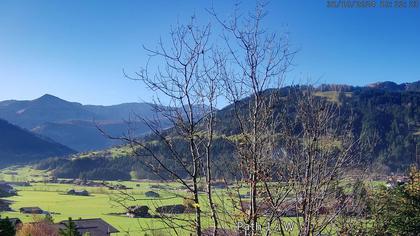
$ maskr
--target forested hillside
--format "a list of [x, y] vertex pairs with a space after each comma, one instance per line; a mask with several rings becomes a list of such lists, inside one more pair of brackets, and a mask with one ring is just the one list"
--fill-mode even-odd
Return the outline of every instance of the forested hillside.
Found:
[[[419, 145], [420, 135], [420, 93], [413, 83], [391, 88], [379, 85], [363, 87], [341, 86], [337, 92], [337, 86], [322, 85], [318, 88], [315, 94], [319, 98], [338, 105], [339, 111], [339, 117], [336, 122], [347, 122], [351, 119], [354, 136], [360, 140], [363, 160], [370, 165], [373, 171], [388, 173], [392, 171], [403, 171], [411, 164], [415, 162], [416, 145]], [[148, 158], [147, 152], [139, 157], [132, 157], [130, 147], [121, 147], [105, 151], [83, 154], [73, 160], [65, 160], [57, 159], [45, 161], [36, 166], [41, 169], [52, 169], [57, 177], [83, 177], [100, 179], [105, 178], [110, 178], [106, 170], [116, 179], [128, 179], [128, 173], [137, 178], [158, 178], [141, 164]], [[231, 172], [235, 172], [233, 160], [233, 143], [238, 137], [238, 124], [235, 118], [233, 107], [246, 107], [251, 99], [245, 99], [218, 111], [216, 117], [216, 140], [213, 148], [216, 155], [215, 163], [219, 166], [214, 170], [217, 177], [229, 177]], [[283, 109], [293, 110], [294, 100], [299, 93], [305, 90], [305, 86], [296, 86], [281, 89], [264, 91], [267, 96], [274, 93], [280, 98], [275, 108], [279, 112]], [[150, 135], [143, 138], [150, 148], [161, 155], [166, 155], [169, 151], [159, 142], [159, 138]], [[188, 153], [187, 146], [177, 139], [175, 130], [169, 130], [165, 132], [172, 133], [175, 148], [178, 153]], [[290, 116], [296, 115], [291, 112]]]
[[5, 165], [26, 163], [50, 157], [68, 155], [76, 152], [69, 148], [53, 141], [39, 136], [28, 131], [13, 125], [5, 121], [0, 119], [0, 167]]

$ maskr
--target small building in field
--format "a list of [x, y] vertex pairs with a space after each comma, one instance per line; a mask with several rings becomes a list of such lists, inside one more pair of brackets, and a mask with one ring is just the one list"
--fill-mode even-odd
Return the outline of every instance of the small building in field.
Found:
[[150, 218], [153, 216], [147, 211], [149, 211], [149, 207], [147, 206], [131, 206], [127, 208], [127, 211], [126, 215], [131, 218]]
[[[109, 236], [115, 233], [119, 233], [119, 231], [111, 225], [102, 219], [100, 218], [96, 218], [92, 219], [88, 219], [72, 220], [76, 226], [76, 230], [82, 235], [97, 236]], [[59, 228], [63, 228], [64, 230], [66, 224], [68, 224], [68, 219], [57, 224]]]
[[19, 209], [20, 213], [27, 214], [43, 214], [44, 212], [41, 208], [37, 207], [23, 207]]
[[67, 194], [70, 195], [85, 196], [89, 196], [89, 192], [86, 190], [76, 190], [72, 189], [68, 191]]

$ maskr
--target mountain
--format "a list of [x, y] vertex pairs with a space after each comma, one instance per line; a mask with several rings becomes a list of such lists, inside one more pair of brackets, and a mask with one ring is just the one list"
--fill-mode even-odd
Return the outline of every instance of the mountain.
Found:
[[383, 82], [379, 82], [367, 85], [367, 87], [372, 88], [385, 90], [390, 91], [415, 91], [420, 92], [420, 81], [418, 81], [411, 83], [406, 83], [398, 84], [394, 82], [390, 81], [387, 81]]
[[28, 163], [28, 162], [47, 158], [49, 157], [62, 156], [75, 153], [75, 151], [65, 146], [48, 139], [39, 136], [26, 130], [0, 119], [0, 166], [8, 164]]
[[[416, 149], [420, 148], [420, 91], [413, 88], [420, 83], [407, 83], [397, 89], [393, 85], [389, 86], [382, 85], [359, 87], [344, 85], [323, 85], [317, 88], [315, 95], [329, 102], [335, 103], [341, 108], [337, 122], [344, 122], [352, 116], [353, 122], [353, 132], [356, 138], [360, 138], [363, 142], [370, 143], [369, 150], [363, 152], [363, 159], [370, 164], [372, 170], [380, 173], [403, 172], [416, 161]], [[69, 178], [94, 176], [98, 178], [97, 173], [107, 173], [103, 170], [119, 170], [127, 173], [135, 171], [138, 178], [159, 178], [141, 164], [147, 156], [140, 158], [131, 158], [130, 153], [130, 147], [122, 146], [98, 152], [84, 153], [76, 156], [72, 159], [52, 159], [41, 162], [37, 167], [41, 169], [52, 169], [57, 177]], [[232, 159], [233, 148], [227, 140], [235, 138], [239, 131], [239, 125], [236, 120], [232, 104], [217, 111], [215, 132], [216, 136], [213, 147], [215, 151], [215, 163], [219, 165], [214, 174], [215, 178], [229, 178], [228, 174], [232, 172], [234, 167]], [[290, 91], [297, 93], [304, 91], [306, 86], [294, 86], [280, 89], [273, 89], [265, 91], [263, 95], [269, 95], [276, 92], [281, 98], [281, 102], [273, 108], [279, 110], [294, 103], [295, 96], [290, 96]], [[167, 148], [152, 135], [147, 135], [144, 140], [152, 145], [153, 150], [164, 156], [168, 154]], [[173, 145], [178, 153], [188, 153], [187, 147], [184, 143], [180, 142]], [[247, 107], [251, 99], [247, 98], [237, 102], [236, 107]], [[94, 166], [95, 176], [91, 171]], [[376, 140], [374, 145], [372, 140]]]
[[[73, 121], [61, 122], [48, 122], [38, 126], [31, 130], [34, 132], [50, 138], [56, 141], [67, 145], [79, 151], [98, 150], [121, 144], [121, 142], [106, 137], [98, 128], [105, 130], [107, 135], [116, 136], [120, 136], [128, 130], [128, 124], [122, 121], [108, 122], [95, 122], [79, 120], [71, 120]], [[149, 130], [147, 126], [141, 123], [137, 122], [136, 133], [138, 136], [148, 132]]]
[[94, 114], [88, 110], [84, 108], [81, 104], [77, 103], [68, 102], [57, 97], [47, 94], [39, 98], [31, 101], [8, 101], [0, 102], [0, 117], [12, 123], [27, 129], [31, 129], [46, 122], [59, 122], [69, 120], [85, 120], [94, 118]]
[[[121, 143], [108, 139], [99, 131], [98, 126], [107, 133], [114, 136], [120, 136], [127, 132], [128, 125], [126, 121], [135, 114], [147, 118], [152, 118], [154, 114], [152, 104], [144, 103], [128, 103], [110, 106], [83, 105], [79, 103], [66, 101], [52, 95], [47, 94], [34, 100], [26, 101], [21, 101], [11, 100], [0, 102], [0, 118], [4, 119], [11, 123], [32, 131], [43, 136], [48, 137], [73, 149], [79, 151], [87, 151], [107, 148]], [[134, 122], [136, 128], [134, 134], [141, 135], [149, 131], [146, 125], [140, 122]]]

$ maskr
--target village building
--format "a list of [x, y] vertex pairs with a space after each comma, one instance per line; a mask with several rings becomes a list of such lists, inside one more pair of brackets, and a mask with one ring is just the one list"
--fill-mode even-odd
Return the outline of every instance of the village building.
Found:
[[45, 213], [41, 208], [37, 207], [23, 207], [19, 209], [20, 213], [29, 214], [43, 214]]
[[147, 206], [131, 206], [127, 208], [127, 212], [126, 215], [131, 218], [149, 218], [153, 216], [147, 211], [149, 211], [149, 207]]
[[85, 196], [89, 196], [89, 192], [86, 190], [76, 190], [72, 189], [68, 191], [67, 194], [70, 195]]
[[[93, 218], [95, 219], [88, 219], [72, 220], [76, 226], [76, 230], [82, 235], [99, 236], [109, 236], [115, 233], [118, 233], [119, 231], [111, 225], [102, 219], [98, 218]], [[65, 225], [68, 224], [68, 220], [64, 220], [66, 221], [62, 221], [58, 224], [57, 224], [59, 228], [65, 228]]]

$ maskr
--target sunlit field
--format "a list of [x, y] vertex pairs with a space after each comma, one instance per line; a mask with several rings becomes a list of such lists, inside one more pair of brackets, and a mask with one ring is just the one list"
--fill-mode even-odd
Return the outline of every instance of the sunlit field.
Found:
[[[22, 168], [10, 168], [2, 170], [0, 174], [3, 180], [10, 181], [42, 181], [39, 183], [31, 183], [31, 186], [18, 186], [14, 188], [18, 191], [18, 195], [4, 199], [12, 201], [12, 212], [2, 212], [1, 217], [18, 217], [24, 222], [29, 222], [34, 221], [34, 217], [41, 217], [28, 214], [23, 214], [18, 211], [22, 207], [40, 207], [42, 210], [47, 211], [51, 214], [55, 222], [68, 219], [70, 216], [74, 219], [102, 218], [120, 231], [119, 235], [145, 235], [147, 229], [153, 229], [157, 232], [165, 232], [167, 228], [160, 218], [130, 218], [126, 216], [124, 207], [118, 204], [115, 200], [119, 195], [119, 190], [109, 190], [106, 186], [98, 187], [82, 186], [70, 184], [47, 183], [49, 173], [36, 170], [26, 167]], [[130, 194], [130, 196], [138, 200], [136, 201], [131, 200], [124, 202], [126, 206], [133, 205], [146, 205], [150, 208], [149, 212], [153, 215], [156, 207], [175, 204], [182, 204], [187, 191], [179, 189], [180, 185], [176, 183], [167, 183], [136, 181], [112, 181], [108, 184], [122, 184], [132, 189], [122, 191]], [[66, 192], [71, 189], [80, 190], [87, 190], [91, 196], [79, 196], [67, 195]], [[155, 199], [147, 198], [144, 193], [148, 191], [154, 191], [159, 193], [160, 197]], [[180, 214], [175, 217], [188, 220], [193, 218], [195, 214]], [[216, 200], [218, 204], [222, 204], [221, 202], [223, 191], [218, 189]], [[203, 193], [203, 198], [201, 207], [204, 212], [208, 210], [205, 201]], [[209, 217], [204, 217], [203, 221], [205, 226], [209, 227]], [[226, 211], [233, 212], [233, 209], [228, 210], [227, 206]], [[156, 189], [157, 184], [162, 188]], [[235, 227], [234, 223], [231, 227]], [[186, 235], [189, 233], [184, 231]]]

